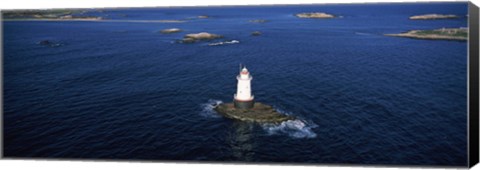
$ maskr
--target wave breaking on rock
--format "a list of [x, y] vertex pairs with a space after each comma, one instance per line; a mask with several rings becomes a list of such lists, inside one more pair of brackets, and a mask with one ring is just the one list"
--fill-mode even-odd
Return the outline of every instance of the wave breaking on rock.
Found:
[[293, 120], [290, 120], [283, 122], [280, 124], [266, 124], [262, 125], [262, 128], [270, 135], [282, 134], [286, 134], [291, 137], [296, 138], [314, 138], [318, 135], [311, 129], [318, 127], [316, 124], [307, 122], [303, 120], [297, 119]]

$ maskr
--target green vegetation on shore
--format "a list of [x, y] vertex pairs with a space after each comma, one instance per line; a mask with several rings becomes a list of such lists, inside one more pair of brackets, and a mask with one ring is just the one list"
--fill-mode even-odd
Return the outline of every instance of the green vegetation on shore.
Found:
[[453, 40], [464, 41], [468, 40], [468, 29], [466, 28], [441, 28], [443, 29], [427, 30], [412, 30], [404, 33], [394, 34], [384, 34], [387, 36], [405, 37], [410, 38], [424, 39], [439, 40]]
[[2, 11], [2, 14], [3, 18], [1, 19], [14, 20], [100, 20], [103, 18], [101, 17], [79, 15], [86, 12], [85, 10], [81, 10], [61, 9], [54, 9], [50, 10], [22, 10], [6, 11]]
[[6, 19], [24, 19], [43, 18], [57, 18], [61, 16], [70, 15], [75, 11], [72, 10], [54, 9], [56, 10], [24, 10], [6, 11], [2, 12], [3, 14], [3, 18]]
[[420, 30], [415, 34], [422, 35], [440, 35], [444, 36], [459, 37], [464, 37], [464, 38], [468, 37], [468, 33], [466, 29], [439, 29], [435, 30]]

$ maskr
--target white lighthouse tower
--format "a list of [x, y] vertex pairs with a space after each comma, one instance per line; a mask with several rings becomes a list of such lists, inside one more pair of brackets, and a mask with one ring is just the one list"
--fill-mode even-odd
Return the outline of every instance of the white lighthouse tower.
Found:
[[254, 97], [251, 92], [251, 83], [252, 77], [249, 73], [247, 68], [243, 67], [237, 77], [238, 82], [237, 87], [237, 92], [234, 96], [234, 104], [235, 108], [242, 109], [246, 109], [253, 108], [254, 104]]

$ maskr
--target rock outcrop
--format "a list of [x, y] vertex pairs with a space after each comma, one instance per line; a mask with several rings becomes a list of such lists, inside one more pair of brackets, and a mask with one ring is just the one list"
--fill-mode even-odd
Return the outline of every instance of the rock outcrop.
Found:
[[43, 41], [39, 41], [37, 44], [44, 46], [53, 47], [58, 47], [63, 45], [61, 43], [53, 42], [49, 40], [41, 40]]
[[232, 119], [243, 121], [261, 123], [271, 123], [278, 124], [282, 122], [290, 120], [294, 120], [295, 118], [291, 116], [282, 114], [277, 112], [274, 108], [268, 105], [262, 103], [256, 102], [252, 109], [236, 109], [232, 103], [220, 104], [213, 109], [225, 117]]
[[253, 36], [258, 36], [262, 34], [260, 31], [255, 31], [250, 34]]
[[159, 32], [163, 34], [177, 33], [183, 31], [181, 29], [177, 28], [170, 28], [168, 29], [164, 29]]
[[181, 41], [181, 42], [186, 43], [191, 43], [196, 42], [202, 40], [210, 40], [220, 38], [224, 37], [223, 36], [215, 34], [213, 34], [206, 32], [200, 32], [202, 33], [198, 33], [186, 34], [184, 37]]
[[331, 14], [320, 12], [314, 12], [310, 13], [300, 13], [295, 15], [299, 18], [310, 18], [323, 19], [333, 18], [337, 17]]
[[426, 14], [424, 15], [418, 15], [409, 17], [409, 19], [414, 20], [427, 20], [444, 19], [455, 19], [459, 17], [455, 15], [450, 15], [434, 14]]

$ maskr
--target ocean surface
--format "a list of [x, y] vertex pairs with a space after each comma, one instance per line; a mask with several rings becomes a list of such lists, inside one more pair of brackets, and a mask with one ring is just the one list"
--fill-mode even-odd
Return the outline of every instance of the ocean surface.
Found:
[[[467, 42], [438, 40], [434, 41], [384, 36], [383, 34], [403, 32], [414, 29], [427, 29], [467, 27], [467, 2], [454, 3], [410, 4], [373, 4], [215, 7], [111, 9], [93, 10], [84, 14], [106, 17], [107, 21], [3, 21], [3, 121], [4, 156], [10, 158], [52, 158], [163, 161], [167, 160], [287, 163], [402, 165], [434, 165], [467, 166]], [[235, 91], [239, 64], [245, 64], [253, 76], [252, 89], [257, 101], [272, 105], [280, 112], [298, 117], [296, 121], [289, 121], [278, 125], [245, 123], [224, 118], [212, 110], [215, 104], [231, 102]], [[224, 35], [223, 39], [187, 44], [177, 43], [185, 33], [207, 32]], [[456, 14], [461, 18], [452, 20], [408, 20], [409, 16], [429, 13]], [[328, 12], [342, 17], [333, 19], [302, 19], [295, 17], [296, 12]], [[161, 34], [157, 31], [167, 28], [181, 28], [184, 32], [172, 34]], [[241, 43], [211, 46], [207, 43], [236, 40]], [[188, 20], [183, 23], [157, 23], [150, 20], [176, 20]], [[47, 46], [38, 43], [44, 39], [59, 45]], [[251, 23], [256, 19], [267, 19], [267, 23]], [[252, 31], [261, 31], [261, 36], [251, 36]], [[200, 15], [209, 15], [206, 19], [195, 18]]]

